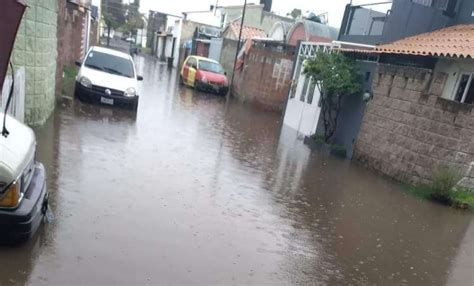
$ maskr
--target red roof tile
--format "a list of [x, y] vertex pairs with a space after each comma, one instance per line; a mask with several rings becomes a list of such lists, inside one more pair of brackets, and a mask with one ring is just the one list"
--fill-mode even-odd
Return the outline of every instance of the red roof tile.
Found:
[[[258, 38], [265, 38], [266, 34], [264, 30], [257, 28], [244, 25], [242, 31], [242, 38], [243, 40], [257, 37]], [[233, 23], [230, 23], [229, 28], [235, 37], [237, 40], [239, 35], [240, 29], [240, 23], [235, 22], [231, 22]]]
[[381, 45], [376, 47], [376, 52], [380, 53], [401, 54], [427, 56], [433, 56], [474, 58], [474, 24], [468, 24], [466, 25], [458, 25], [402, 39], [389, 44]]

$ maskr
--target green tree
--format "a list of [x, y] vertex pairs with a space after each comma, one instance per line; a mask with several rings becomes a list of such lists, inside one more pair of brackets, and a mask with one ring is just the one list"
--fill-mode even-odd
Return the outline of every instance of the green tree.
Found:
[[107, 26], [107, 46], [109, 46], [110, 42], [110, 35], [111, 29], [117, 29], [120, 25], [113, 15], [108, 13], [104, 13], [103, 16], [104, 21], [106, 26]]
[[305, 61], [304, 68], [304, 74], [310, 77], [317, 87], [320, 93], [320, 103], [324, 126], [324, 136], [325, 142], [329, 142], [336, 130], [342, 102], [344, 97], [354, 95], [361, 91], [360, 76], [355, 66], [354, 61], [348, 58], [341, 53], [334, 52], [332, 53], [318, 52], [315, 57]]
[[135, 35], [137, 30], [143, 28], [144, 24], [144, 20], [143, 19], [144, 15], [139, 12], [139, 8], [140, 2], [137, 0], [133, 3], [128, 5], [125, 5], [125, 24], [121, 27], [123, 32], [130, 35], [130, 34]]
[[297, 19], [301, 17], [302, 13], [301, 9], [295, 9], [297, 8], [293, 9], [290, 13], [287, 13], [287, 16], [291, 16], [293, 19]]

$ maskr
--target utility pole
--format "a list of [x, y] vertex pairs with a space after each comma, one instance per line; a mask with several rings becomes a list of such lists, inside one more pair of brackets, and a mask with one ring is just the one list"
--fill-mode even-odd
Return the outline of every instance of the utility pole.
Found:
[[[243, 30], [245, 16], [246, 10], [247, 0], [244, 0], [243, 12], [242, 13], [241, 22], [238, 40], [236, 53], [234, 61], [233, 70], [231, 79], [230, 90], [232, 93], [233, 89], [234, 77], [235, 73], [235, 69], [239, 52], [240, 50], [240, 46], [242, 34], [242, 30]], [[230, 92], [226, 95], [229, 96]]]

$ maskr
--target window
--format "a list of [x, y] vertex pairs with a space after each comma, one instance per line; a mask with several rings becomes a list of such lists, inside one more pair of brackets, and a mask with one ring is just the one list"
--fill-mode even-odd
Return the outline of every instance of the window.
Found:
[[189, 60], [187, 62], [187, 66], [190, 67], [196, 68], [197, 66], [196, 60], [193, 58], [189, 58]]
[[473, 81], [474, 73], [469, 74], [467, 73], [463, 73], [460, 77], [455, 91], [454, 100], [458, 102], [469, 104], [472, 104], [474, 101], [474, 83]]
[[98, 70], [117, 75], [128, 77], [134, 77], [134, 73], [133, 64], [130, 59], [122, 57], [96, 51], [92, 50], [88, 54], [86, 59], [84, 65], [89, 68]]
[[202, 70], [211, 72], [215, 73], [224, 74], [224, 71], [220, 64], [209, 61], [204, 60], [200, 60], [198, 66], [199, 64], [199, 69]]
[[365, 75], [365, 82], [367, 82], [368, 83], [370, 79], [371, 73], [370, 72], [366, 72]]

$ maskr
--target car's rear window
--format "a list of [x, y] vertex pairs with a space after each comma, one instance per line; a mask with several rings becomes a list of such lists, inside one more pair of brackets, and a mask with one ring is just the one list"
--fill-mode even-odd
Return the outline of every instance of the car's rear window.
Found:
[[131, 60], [116, 56], [105, 53], [95, 51], [91, 51], [87, 56], [86, 60], [84, 64], [86, 67], [103, 71], [109, 73], [123, 76], [131, 78], [134, 77], [134, 73], [133, 64]]
[[217, 73], [222, 74], [224, 73], [224, 71], [220, 64], [209, 61], [203, 60], [199, 60], [199, 64], [198, 62], [199, 67], [197, 67], [201, 70]]

